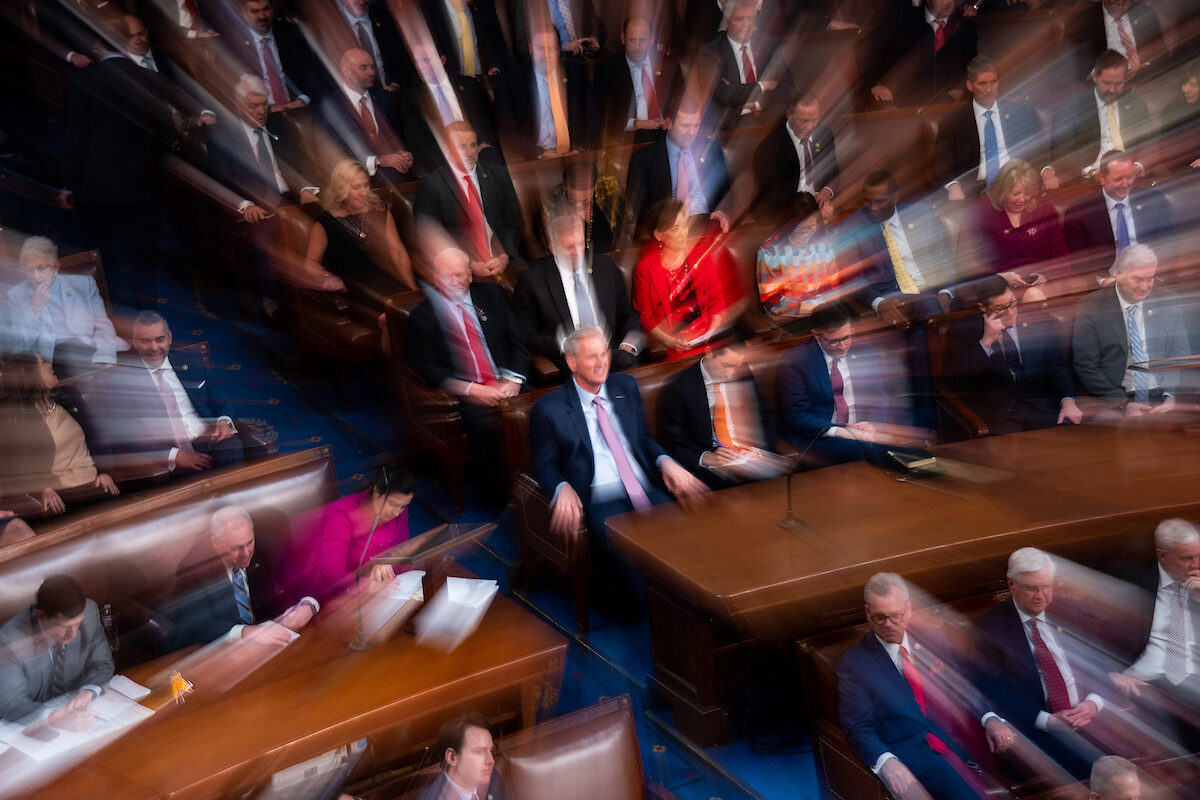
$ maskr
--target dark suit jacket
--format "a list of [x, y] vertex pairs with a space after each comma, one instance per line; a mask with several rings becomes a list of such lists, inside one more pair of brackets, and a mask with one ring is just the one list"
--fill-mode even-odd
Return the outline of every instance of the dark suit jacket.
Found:
[[[485, 74], [494, 68], [504, 73], [509, 68], [510, 58], [508, 47], [503, 35], [493, 0], [469, 0], [467, 4], [473, 24], [475, 40], [479, 58], [476, 68], [477, 72]], [[445, 68], [449, 74], [458, 75], [463, 73], [458, 42], [444, 0], [422, 0], [421, 9], [436, 47], [446, 59]]]
[[[502, 133], [500, 142], [507, 160], [527, 160], [539, 157], [538, 137], [539, 104], [533, 64], [524, 64], [501, 76], [495, 88], [495, 105], [497, 128]], [[591, 85], [582, 64], [566, 59], [561, 59], [558, 74], [565, 88], [566, 109], [571, 148], [589, 149], [593, 145], [595, 132], [592, 110], [593, 100]]]
[[[1111, 269], [1116, 257], [1116, 240], [1106, 203], [1101, 190], [1074, 202], [1065, 212], [1063, 232], [1071, 257], [1072, 271], [1082, 274], [1092, 274]], [[1149, 188], [1132, 191], [1125, 201], [1127, 211], [1132, 215], [1137, 242], [1155, 247], [1161, 261], [1167, 254], [1157, 248], [1164, 246], [1170, 248], [1175, 236], [1168, 204], [1158, 191]]]
[[[1072, 342], [1073, 367], [1080, 386], [1088, 394], [1120, 402], [1127, 397], [1121, 386], [1129, 356], [1126, 326], [1115, 287], [1109, 285], [1081, 298], [1076, 310]], [[1177, 294], [1160, 289], [1154, 291], [1144, 303], [1147, 357], [1151, 360], [1185, 356], [1191, 353], [1187, 332], [1184, 326]], [[1165, 393], [1172, 394], [1179, 387], [1179, 373], [1175, 371], [1158, 372], [1159, 386]]]
[[[240, 119], [220, 121], [209, 145], [208, 171], [218, 181], [235, 192], [244, 200], [249, 200], [264, 209], [273, 210], [281, 203], [278, 188], [260, 167]], [[273, 115], [268, 118], [265, 128], [280, 171], [290, 191], [297, 200], [302, 187], [316, 186], [318, 178], [315, 165], [307, 154], [299, 128], [285, 116]]]
[[[401, 95], [400, 134], [427, 174], [445, 163], [445, 157], [439, 143], [443, 128], [436, 100], [423, 81], [418, 81], [406, 87]], [[449, 83], [465, 119], [475, 130], [479, 144], [499, 145], [494, 132], [487, 100], [481, 85], [476, 79], [448, 72]]]
[[[524, 226], [520, 205], [507, 170], [501, 163], [488, 163], [481, 159], [477, 164], [476, 171], [485, 218], [510, 258], [520, 263], [524, 260], [522, 246]], [[462, 224], [468, 214], [464, 192], [457, 186], [455, 173], [446, 165], [425, 177], [418, 186], [413, 206], [414, 216], [428, 218], [440, 224], [452, 238], [465, 248], [471, 247]]]
[[[531, 433], [534, 477], [548, 494], [552, 494], [560, 483], [567, 482], [579, 496], [586, 509], [591, 502], [591, 485], [594, 473], [594, 460], [589, 433], [575, 382], [571, 381], [543, 397], [535, 404], [531, 419]], [[605, 385], [612, 408], [630, 445], [630, 453], [653, 484], [664, 491], [657, 460], [666, 453], [652, 437], [646, 425], [641, 398], [636, 381], [630, 376], [611, 372]]]
[[[759, 210], [762, 215], [786, 213], [786, 203], [794, 195], [801, 175], [800, 157], [793, 142], [785, 120], [771, 129], [755, 150], [753, 160]], [[819, 124], [810, 135], [810, 145], [814, 162], [812, 180], [815, 194], [827, 186], [837, 192], [839, 171], [833, 130], [824, 124]]]
[[[311, 102], [315, 103], [330, 91], [336, 88], [334, 82], [321, 66], [320, 61], [310, 47], [301, 29], [289, 20], [275, 19], [271, 31], [279, 56], [279, 66], [286, 77], [285, 87], [294, 99], [302, 95], [309, 97]], [[263, 73], [255, 37], [238, 13], [236, 20], [227, 30], [222, 30], [220, 42], [245, 71], [267, 81]]]
[[[627, 181], [627, 201], [638, 230], [646, 237], [652, 232], [646, 229], [645, 216], [657, 201], [674, 197], [674, 186], [672, 182], [666, 141], [665, 137], [632, 153], [629, 162]], [[714, 139], [697, 139], [692, 148], [693, 160], [700, 175], [710, 212], [716, 209], [728, 191], [730, 186], [724, 155], [718, 142]]]
[[[1159, 17], [1148, 2], [1135, 2], [1127, 12], [1139, 58], [1146, 65], [1138, 74], [1138, 80], [1144, 80], [1152, 69], [1156, 75], [1165, 64], [1169, 52], [1166, 48]], [[1100, 5], [1095, 5], [1087, 11], [1086, 27], [1082, 34], [1087, 47], [1086, 52], [1089, 58], [1093, 58], [1108, 48], [1104, 22], [1104, 13]]]
[[[497, 285], [486, 283], [473, 283], [470, 288], [471, 301], [475, 307], [489, 353], [499, 369], [506, 369], [522, 375], [529, 375], [528, 353], [521, 342], [516, 319], [509, 306], [503, 289]], [[426, 383], [439, 388], [447, 379], [459, 377], [460, 373], [452, 354], [448, 338], [444, 332], [432, 299], [425, 299], [411, 314], [406, 329], [407, 351], [412, 366]]]
[[[859, 294], [858, 301], [869, 307], [875, 299], [897, 296], [899, 292], [893, 267], [882, 232], [881, 224], [868, 218], [862, 208], [844, 220], [839, 227], [836, 248], [839, 269], [846, 278], [859, 277], [865, 287]], [[921, 203], [899, 203], [897, 210], [916, 263], [933, 290], [956, 282], [955, 266], [950, 260], [941, 224], [929, 206]]]
[[[528, 63], [530, 59], [528, 33], [530, 24], [542, 20], [547, 24], [553, 25], [549, 10], [547, 0], [512, 0], [511, 7], [512, 25], [510, 29], [513, 40], [513, 54], [519, 62]], [[571, 8], [577, 36], [581, 38], [590, 36], [596, 39], [601, 49], [605, 47], [607, 33], [606, 26], [597, 11], [593, 0], [570, 0]], [[533, 12], [527, 11], [526, 4], [536, 5], [537, 10]]]
[[[629, 67], [623, 51], [597, 66], [595, 73], [595, 96], [603, 105], [603, 128], [608, 142], [620, 142], [625, 135], [625, 126], [634, 114], [633, 106], [635, 94]], [[663, 54], [651, 74], [656, 96], [663, 116], [670, 114], [676, 99], [683, 88], [683, 79], [678, 61], [669, 54]], [[648, 141], [661, 135], [662, 131], [639, 131], [634, 134], [635, 141]], [[637, 134], [655, 134], [648, 137]], [[654, 58], [650, 57], [649, 61], [653, 64]]]
[[765, 125], [774, 122], [782, 113], [793, 90], [789, 70], [770, 69], [776, 49], [775, 43], [763, 37], [754, 37], [749, 45], [758, 81], [777, 79], [780, 84], [773, 90], [765, 93], [758, 84], [743, 83], [739, 72], [740, 48], [736, 57], [727, 35], [723, 32], [703, 46], [698, 53], [695, 67], [703, 77], [703, 86], [710, 87], [714, 104], [713, 113], [719, 115], [714, 121], [722, 129], [736, 126], [741, 116], [741, 109], [749, 101], [759, 101], [762, 113], [758, 121]]
[[[573, 326], [565, 291], [553, 256], [544, 256], [522, 274], [515, 291], [513, 305], [524, 343], [529, 350], [553, 361], [565, 377], [569, 377], [560, 348], [560, 340]], [[593, 302], [602, 318], [604, 327], [611, 332], [610, 347], [617, 348], [630, 333], [641, 333], [637, 312], [633, 310], [622, 274], [609, 256], [597, 252], [593, 257], [589, 275], [594, 292]]]
[[961, 5], [949, 17], [945, 28], [946, 44], [935, 54], [933, 27], [926, 22], [924, 4], [914, 7], [910, 3], [894, 2], [888, 4], [887, 15], [874, 33], [871, 50], [873, 57], [866, 71], [864, 85], [866, 89], [882, 84], [890, 89], [898, 106], [908, 106], [949, 101], [948, 90], [961, 87], [966, 73], [966, 65], [976, 54], [976, 27], [974, 21], [963, 16]]
[[[52, 659], [47, 649], [33, 647], [35, 604], [22, 609], [0, 628], [0, 720], [17, 721], [37, 711], [43, 703], [51, 699]], [[97, 604], [88, 598], [78, 635], [67, 644], [64, 663], [64, 694], [70, 694], [87, 684], [103, 687], [114, 675], [114, 664], [107, 638], [100, 622]]]
[[[978, 196], [985, 186], [976, 176], [980, 162], [980, 142], [973, 101], [967, 103], [941, 116], [939, 120], [934, 152], [933, 171], [937, 185], [943, 186], [957, 180], [968, 197]], [[1046, 165], [1045, 144], [1041, 122], [1036, 113], [1024, 103], [999, 99], [994, 105], [993, 119], [1003, 137], [1009, 156], [1027, 161], [1037, 170]]]
[[[198, 564], [185, 560], [177, 577], [176, 594], [167, 615], [174, 625], [167, 643], [172, 651], [191, 645], [210, 643], [227, 633], [232, 627], [243, 623], [238, 613], [233, 586], [222, 560], [212, 555], [206, 535], [199, 549], [207, 548]], [[256, 539], [255, 554], [245, 572], [255, 624], [270, 620], [285, 610], [278, 583], [278, 563], [264, 536]]]
[[948, 330], [945, 345], [946, 370], [964, 395], [967, 402], [991, 427], [1005, 428], [1006, 424], [1028, 429], [1055, 425], [1062, 398], [1074, 396], [1074, 389], [1063, 355], [1064, 344], [1056, 329], [1049, 324], [1018, 323], [1017, 341], [1022, 367], [1019, 381], [1013, 378], [998, 344], [993, 347], [990, 357], [980, 344], [984, 323], [982, 314], [975, 313], [953, 322]]
[[[699, 464], [702, 454], [714, 450], [713, 437], [713, 422], [700, 364], [696, 363], [672, 377], [662, 391], [659, 408], [667, 410], [663, 413], [663, 446], [672, 458], [713, 488], [722, 488], [732, 484]], [[774, 443], [776, 432], [775, 418], [753, 377], [748, 374], [741, 382], [748, 383], [756, 402], [756, 411], [761, 433], [760, 446], [770, 450]]]
[[[1082, 168], [1094, 162], [1099, 154], [1101, 130], [1095, 88], [1089, 88], [1065, 100], [1056, 111], [1051, 133], [1051, 154], [1061, 179], [1068, 180], [1080, 176]], [[1156, 134], [1146, 103], [1134, 94], [1126, 93], [1117, 100], [1119, 121], [1123, 142], [1127, 151], [1132, 151]]]
[[[368, 90], [378, 130], [378, 148], [373, 148], [365, 132], [358, 109], [352, 105], [340, 86], [324, 97], [317, 106], [314, 122], [319, 139], [322, 135], [329, 144], [340, 152], [340, 156], [322, 159], [325, 170], [332, 169], [339, 158], [354, 158], [365, 165], [368, 157], [389, 154], [409, 147], [401, 136], [401, 101], [396, 95], [376, 87]], [[386, 167], [379, 167], [372, 179], [372, 186], [395, 184], [409, 179], [424, 169], [432, 169], [436, 166], [416, 164], [414, 157], [414, 164], [407, 175]], [[322, 158], [319, 148], [317, 157]]]

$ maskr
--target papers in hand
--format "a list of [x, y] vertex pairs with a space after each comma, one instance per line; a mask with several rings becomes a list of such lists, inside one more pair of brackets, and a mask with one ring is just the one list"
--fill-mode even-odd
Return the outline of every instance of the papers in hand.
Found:
[[736, 458], [723, 465], [708, 467], [711, 471], [724, 477], [747, 481], [777, 477], [787, 472], [791, 463], [785, 458], [774, 453], [756, 448], [743, 449]]
[[122, 676], [117, 676], [101, 695], [92, 699], [89, 710], [96, 716], [86, 731], [72, 731], [65, 728], [49, 726], [45, 719], [52, 713], [65, 706], [77, 693], [71, 692], [47, 702], [33, 717], [15, 723], [0, 723], [0, 741], [39, 762], [108, 743], [122, 730], [136, 725], [153, 715], [153, 711], [137, 703], [132, 695], [143, 697], [149, 694], [149, 690]]
[[416, 621], [417, 640], [421, 644], [446, 651], [453, 650], [477, 628], [498, 590], [496, 581], [447, 577], [445, 585], [428, 604], [424, 612]]
[[398, 628], [416, 609], [424, 600], [422, 582], [425, 572], [421, 570], [411, 570], [397, 574], [395, 578], [387, 582], [382, 589], [373, 595], [364, 594], [360, 595], [362, 602], [362, 629], [364, 636], [371, 640], [376, 641], [386, 638], [388, 633]]

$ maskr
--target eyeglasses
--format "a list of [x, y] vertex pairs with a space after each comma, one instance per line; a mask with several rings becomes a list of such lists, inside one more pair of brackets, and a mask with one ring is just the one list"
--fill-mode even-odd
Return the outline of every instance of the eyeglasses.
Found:
[[889, 615], [885, 614], [872, 614], [868, 615], [869, 621], [876, 625], [882, 625], [886, 623], [897, 625], [901, 623], [907, 615], [907, 611]]
[[1023, 591], [1031, 593], [1050, 593], [1053, 589], [1053, 584], [1027, 584], [1014, 581], [1014, 585]]
[[1016, 308], [1019, 303], [1018, 299], [1011, 302], [1003, 306], [987, 306], [986, 310], [989, 315], [997, 316], [1015, 308]]
[[837, 346], [848, 343], [853, 339], [854, 335], [850, 334], [837, 338], [833, 338], [820, 334], [820, 338], [822, 343], [828, 346]]

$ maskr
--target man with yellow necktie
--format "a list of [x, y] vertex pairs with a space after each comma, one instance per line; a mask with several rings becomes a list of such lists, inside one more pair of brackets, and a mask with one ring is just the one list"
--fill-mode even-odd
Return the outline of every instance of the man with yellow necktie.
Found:
[[503, 36], [493, 0], [421, 0], [421, 9], [438, 52], [445, 58], [446, 73], [469, 77], [496, 76], [508, 70], [510, 60], [508, 46]]

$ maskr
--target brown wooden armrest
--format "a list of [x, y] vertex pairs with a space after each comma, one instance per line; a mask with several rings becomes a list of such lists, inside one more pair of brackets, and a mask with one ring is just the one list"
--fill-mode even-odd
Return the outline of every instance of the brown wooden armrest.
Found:
[[535, 381], [539, 385], [546, 385], [560, 383], [560, 370], [551, 360], [539, 354], [531, 354], [532, 371]]
[[942, 407], [953, 420], [960, 427], [970, 436], [978, 438], [988, 436], [990, 432], [987, 425], [956, 392], [947, 387], [940, 386], [935, 389], [935, 394]]
[[308, 302], [335, 313], [344, 314], [349, 313], [350, 305], [343, 293], [318, 290], [300, 287], [296, 287], [297, 294], [303, 302]]

